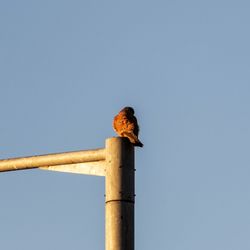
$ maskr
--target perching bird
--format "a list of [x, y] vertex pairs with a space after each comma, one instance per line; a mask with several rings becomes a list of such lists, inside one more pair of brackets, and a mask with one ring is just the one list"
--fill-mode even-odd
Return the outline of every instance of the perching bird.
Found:
[[138, 138], [139, 128], [136, 117], [134, 115], [134, 109], [131, 107], [124, 107], [114, 118], [113, 123], [113, 127], [115, 131], [119, 136], [123, 137], [127, 137], [134, 146], [144, 147], [143, 146], [143, 145]]

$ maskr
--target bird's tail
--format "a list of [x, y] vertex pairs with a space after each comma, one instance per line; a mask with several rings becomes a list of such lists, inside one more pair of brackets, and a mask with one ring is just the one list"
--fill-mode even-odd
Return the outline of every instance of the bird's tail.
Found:
[[142, 144], [139, 140], [136, 142], [132, 144], [135, 146], [143, 147], [144, 146], [143, 143]]
[[134, 133], [129, 133], [125, 132], [124, 131], [123, 136], [129, 137], [128, 138], [133, 145], [136, 146], [143, 147], [143, 145], [138, 138]]

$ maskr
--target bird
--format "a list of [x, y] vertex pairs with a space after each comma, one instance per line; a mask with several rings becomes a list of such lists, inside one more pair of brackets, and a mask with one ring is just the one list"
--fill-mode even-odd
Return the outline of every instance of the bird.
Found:
[[113, 128], [118, 135], [122, 137], [127, 137], [129, 140], [134, 146], [143, 147], [143, 146], [142, 142], [138, 139], [139, 130], [139, 126], [137, 122], [137, 120], [133, 113], [135, 113], [133, 108], [128, 106], [121, 109], [119, 113], [114, 117], [113, 122]]

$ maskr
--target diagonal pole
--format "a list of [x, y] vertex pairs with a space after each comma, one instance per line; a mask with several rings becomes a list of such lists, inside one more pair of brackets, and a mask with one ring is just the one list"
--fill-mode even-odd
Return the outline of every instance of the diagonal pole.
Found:
[[97, 150], [92, 150], [76, 151], [61, 153], [42, 155], [25, 157], [0, 160], [0, 172], [20, 170], [35, 168], [51, 166], [70, 164], [87, 162], [91, 162], [105, 160], [105, 149], [95, 149]]

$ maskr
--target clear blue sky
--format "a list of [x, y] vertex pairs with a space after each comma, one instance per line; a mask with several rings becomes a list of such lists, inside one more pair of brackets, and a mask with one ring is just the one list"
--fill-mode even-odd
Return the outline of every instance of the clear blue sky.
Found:
[[[250, 159], [249, 155], [250, 129], [250, 40], [249, 28], [250, 22], [250, 1], [213, 0], [207, 1], [61, 1], [57, 0], [33, 1], [5, 1], [0, 2], [0, 112], [1, 116], [0, 131], [0, 158], [6, 158], [104, 147], [105, 138], [115, 136], [111, 124], [114, 115], [125, 105], [134, 106], [141, 128], [141, 139], [146, 147], [136, 150], [136, 249], [151, 250], [250, 250]], [[9, 250], [23, 249], [32, 250], [104, 249], [104, 178], [49, 172], [38, 170], [0, 173], [0, 233], [0, 249]]]

